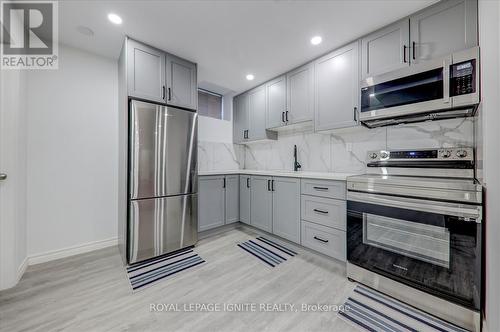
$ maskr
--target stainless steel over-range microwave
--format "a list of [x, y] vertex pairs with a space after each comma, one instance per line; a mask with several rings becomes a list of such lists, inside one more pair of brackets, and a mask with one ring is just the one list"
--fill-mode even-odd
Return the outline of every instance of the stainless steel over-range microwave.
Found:
[[449, 118], [470, 116], [474, 115], [480, 100], [479, 53], [479, 46], [469, 49], [454, 53], [439, 59], [431, 60], [392, 72], [377, 76], [364, 79], [361, 83], [360, 121], [368, 127], [376, 127], [402, 123]]

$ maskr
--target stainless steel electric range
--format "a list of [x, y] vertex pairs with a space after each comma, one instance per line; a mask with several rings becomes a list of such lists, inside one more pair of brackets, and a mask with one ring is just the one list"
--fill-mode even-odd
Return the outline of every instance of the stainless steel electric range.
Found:
[[347, 275], [351, 278], [446, 320], [474, 331], [480, 329], [482, 245], [482, 188], [474, 178], [474, 154], [472, 148], [442, 148], [438, 149], [383, 151], [370, 151], [367, 156], [367, 174], [348, 178], [347, 211]]

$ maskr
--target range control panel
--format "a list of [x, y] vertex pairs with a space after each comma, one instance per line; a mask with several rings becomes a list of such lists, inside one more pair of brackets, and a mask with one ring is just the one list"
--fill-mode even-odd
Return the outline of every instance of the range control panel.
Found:
[[470, 60], [451, 65], [450, 90], [450, 96], [455, 96], [473, 93], [476, 91], [476, 60]]
[[458, 147], [456, 148], [423, 149], [407, 150], [396, 150], [388, 151], [384, 150], [370, 151], [367, 154], [367, 163], [380, 162], [405, 161], [409, 162], [436, 161], [458, 160], [463, 161], [473, 161], [474, 157], [472, 148], [463, 147]]

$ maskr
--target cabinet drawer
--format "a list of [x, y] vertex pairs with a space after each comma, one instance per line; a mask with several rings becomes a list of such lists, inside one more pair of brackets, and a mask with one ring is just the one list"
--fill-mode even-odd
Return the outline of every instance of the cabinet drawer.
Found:
[[319, 225], [305, 221], [302, 221], [301, 226], [301, 245], [342, 261], [346, 261], [346, 232], [339, 230]]
[[302, 179], [301, 184], [301, 193], [303, 194], [331, 198], [341, 199], [345, 200], [346, 196], [346, 185], [345, 181], [334, 181], [322, 180], [306, 179]]
[[301, 195], [301, 219], [320, 224], [325, 226], [332, 227], [345, 231], [346, 229], [346, 201], [334, 199], [318, 197], [306, 195]]

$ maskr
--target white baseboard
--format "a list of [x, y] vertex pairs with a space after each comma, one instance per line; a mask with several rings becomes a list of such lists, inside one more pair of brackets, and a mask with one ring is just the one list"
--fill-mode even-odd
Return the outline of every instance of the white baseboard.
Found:
[[27, 257], [25, 257], [23, 261], [19, 267], [18, 266], [17, 277], [16, 284], [19, 282], [27, 268], [29, 264], [29, 258]]
[[85, 253], [104, 248], [117, 245], [118, 240], [116, 237], [110, 239], [102, 240], [69, 247], [61, 249], [49, 251], [42, 253], [28, 256], [28, 265], [33, 265], [42, 263], [58, 259]]

